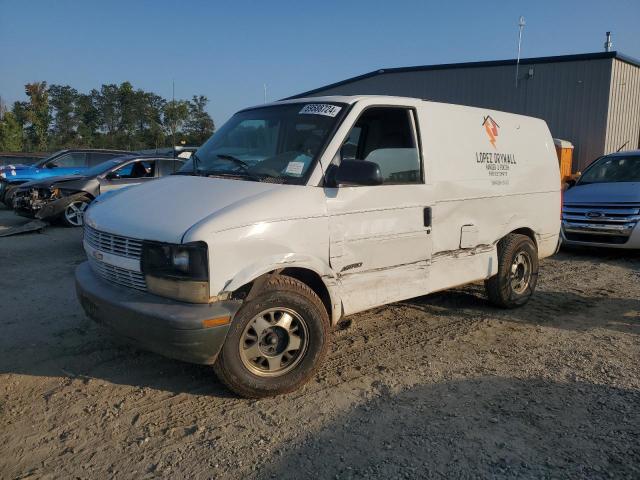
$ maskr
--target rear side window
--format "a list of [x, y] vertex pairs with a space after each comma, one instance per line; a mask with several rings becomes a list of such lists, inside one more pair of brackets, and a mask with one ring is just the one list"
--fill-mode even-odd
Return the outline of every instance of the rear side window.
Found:
[[366, 160], [378, 164], [383, 177], [383, 184], [407, 184], [422, 183], [422, 171], [419, 151], [415, 132], [413, 112], [409, 109], [396, 107], [374, 107], [365, 111], [355, 124], [341, 150], [342, 158], [354, 158], [358, 160]]
[[83, 167], [87, 167], [87, 154], [84, 152], [72, 152], [63, 155], [57, 158], [52, 162], [55, 166], [63, 168]]

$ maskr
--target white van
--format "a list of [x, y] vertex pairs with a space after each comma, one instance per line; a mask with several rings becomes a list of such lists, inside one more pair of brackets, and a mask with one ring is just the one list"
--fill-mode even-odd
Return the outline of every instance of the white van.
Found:
[[85, 216], [84, 246], [89, 260], [76, 270], [77, 295], [89, 316], [146, 349], [190, 362], [213, 364], [219, 378], [241, 396], [258, 397], [291, 391], [309, 380], [326, 353], [331, 327], [344, 317], [371, 308], [484, 279], [489, 300], [500, 307], [517, 307], [527, 302], [536, 287], [539, 259], [553, 254], [558, 246], [561, 202], [559, 170], [552, 138], [543, 120], [501, 112], [399, 97], [359, 96], [306, 98], [279, 102], [239, 111], [197, 151], [179, 174], [114, 194], [90, 207]]

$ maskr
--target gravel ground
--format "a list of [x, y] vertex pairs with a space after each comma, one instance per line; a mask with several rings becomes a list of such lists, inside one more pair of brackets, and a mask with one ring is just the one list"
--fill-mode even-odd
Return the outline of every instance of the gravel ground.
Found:
[[[611, 252], [565, 252], [542, 262], [538, 292], [525, 308], [503, 312], [487, 305], [480, 284], [386, 306], [353, 316], [335, 332], [328, 359], [308, 386], [287, 396], [257, 401], [239, 400], [222, 387], [209, 367], [185, 364], [119, 344], [87, 319], [74, 298], [73, 269], [84, 259], [78, 231], [53, 226], [42, 233], [0, 239], [0, 478], [407, 478], [640, 478], [640, 254]], [[7, 210], [0, 210], [0, 228], [24, 222]]]

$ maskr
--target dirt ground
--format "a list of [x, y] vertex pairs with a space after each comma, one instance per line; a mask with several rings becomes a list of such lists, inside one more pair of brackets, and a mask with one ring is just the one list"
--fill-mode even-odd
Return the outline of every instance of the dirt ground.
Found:
[[[287, 396], [257, 401], [237, 399], [221, 386], [210, 368], [177, 362], [117, 343], [86, 318], [75, 299], [72, 271], [84, 259], [78, 230], [53, 227], [39, 233], [0, 239], [0, 478], [425, 478], [640, 478], [640, 254], [608, 252], [564, 252], [542, 263], [539, 287], [534, 299], [521, 310], [503, 311], [488, 307], [480, 284], [382, 307], [353, 317], [335, 332], [327, 361], [307, 387]], [[0, 228], [24, 222], [8, 211], [0, 209]]]

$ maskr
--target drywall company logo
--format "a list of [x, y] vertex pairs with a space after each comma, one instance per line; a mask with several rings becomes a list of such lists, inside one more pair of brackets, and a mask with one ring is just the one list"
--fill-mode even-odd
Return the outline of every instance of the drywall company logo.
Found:
[[488, 115], [484, 118], [483, 125], [488, 136], [490, 142], [495, 149], [496, 147], [496, 139], [500, 133], [498, 131], [500, 127], [494, 119]]

